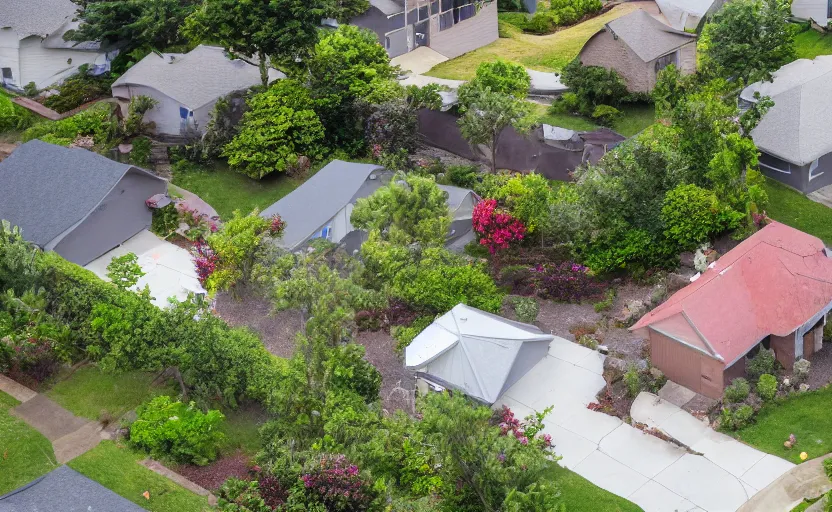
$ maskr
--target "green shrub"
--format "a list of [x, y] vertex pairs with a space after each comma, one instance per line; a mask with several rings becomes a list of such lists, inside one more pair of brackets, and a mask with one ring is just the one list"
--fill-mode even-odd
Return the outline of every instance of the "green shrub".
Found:
[[625, 373], [623, 378], [626, 386], [628, 394], [631, 398], [635, 398], [641, 390], [641, 377], [637, 368], [632, 364]]
[[179, 214], [173, 202], [165, 207], [153, 210], [152, 215], [151, 231], [159, 237], [166, 238], [175, 232], [179, 225]]
[[757, 382], [762, 375], [767, 374], [774, 375], [776, 371], [777, 361], [773, 350], [761, 348], [756, 356], [746, 361], [746, 372], [748, 377], [751, 382]]
[[512, 302], [517, 319], [522, 322], [531, 324], [535, 322], [539, 313], [540, 305], [533, 297], [513, 297]]
[[35, 139], [43, 140], [45, 136], [50, 135], [55, 138], [73, 141], [79, 136], [93, 136], [96, 144], [108, 142], [113, 134], [113, 125], [111, 121], [112, 106], [105, 103], [99, 103], [73, 116], [54, 122], [44, 122], [34, 125], [23, 132], [21, 139], [25, 142]]
[[156, 458], [171, 460], [178, 463], [205, 465], [217, 458], [220, 443], [224, 440], [225, 436], [220, 429], [220, 424], [225, 419], [221, 412], [214, 410], [204, 413], [197, 408], [195, 403], [186, 404], [172, 400], [169, 396], [161, 395], [138, 408], [136, 421], [130, 426], [130, 444], [147, 451]]
[[561, 80], [566, 85], [578, 96], [581, 113], [590, 117], [597, 106], [604, 105], [615, 107], [619, 106], [625, 98], [629, 95], [626, 83], [616, 71], [596, 66], [583, 66], [577, 58], [563, 69]]
[[609, 310], [613, 305], [616, 295], [616, 290], [611, 288], [606, 291], [604, 300], [598, 302], [594, 304], [594, 310], [598, 313]]
[[150, 163], [151, 146], [152, 144], [150, 139], [144, 136], [133, 139], [132, 144], [132, 150], [130, 153], [130, 158], [132, 163], [140, 167], [147, 167]]
[[7, 131], [24, 129], [32, 125], [35, 121], [35, 115], [12, 102], [10, 97], [0, 91], [0, 133]]
[[[597, 339], [591, 335], [583, 335], [578, 338], [577, 341], [578, 344], [592, 350], [597, 350], [599, 344]], [[638, 392], [636, 390], [636, 395]]]
[[537, 12], [528, 20], [524, 28], [525, 31], [535, 34], [547, 34], [552, 32], [555, 27], [550, 16], [545, 12]]
[[446, 176], [451, 184], [462, 188], [473, 189], [476, 184], [478, 183], [480, 174], [478, 165], [452, 165], [447, 167]]
[[832, 479], [832, 458], [826, 458], [828, 459], [824, 460], [823, 465], [825, 472], [827, 476], [831, 481]]
[[[484, 62], [478, 66], [475, 78], [469, 82], [474, 88], [486, 88], [494, 92], [506, 94], [519, 98], [525, 98], [529, 91], [531, 79], [524, 66], [500, 59], [490, 62]], [[460, 102], [465, 94], [460, 89]]]
[[724, 395], [724, 400], [729, 403], [739, 403], [744, 401], [748, 396], [750, 392], [750, 385], [746, 379], [742, 378], [738, 378], [733, 380], [729, 386], [725, 388]]
[[711, 237], [729, 229], [737, 227], [744, 215], [725, 205], [721, 205], [713, 192], [693, 184], [678, 186], [667, 193], [662, 204], [661, 218], [665, 225], [665, 236], [677, 244], [682, 250], [690, 250], [707, 241]]
[[138, 256], [134, 253], [130, 252], [121, 256], [113, 258], [107, 266], [107, 276], [111, 282], [121, 289], [126, 290], [134, 286], [144, 274], [138, 262]]
[[88, 64], [79, 67], [78, 73], [66, 79], [58, 88], [59, 94], [50, 96], [44, 100], [43, 105], [60, 113], [67, 112], [84, 104], [102, 97], [108, 97], [111, 93], [111, 85], [114, 80], [109, 73], [98, 77], [88, 74]]
[[764, 374], [759, 377], [757, 384], [757, 393], [766, 402], [773, 400], [776, 395], [778, 387], [778, 382], [775, 376], [768, 374]]
[[594, 108], [591, 116], [595, 121], [604, 126], [612, 126], [612, 124], [623, 116], [622, 112], [614, 107], [607, 105], [599, 105]]
[[525, 30], [529, 21], [529, 14], [522, 12], [499, 12], [498, 17], [499, 21], [506, 24], [521, 30]]
[[754, 414], [754, 409], [748, 405], [743, 405], [733, 410], [729, 407], [723, 408], [721, 416], [721, 422], [724, 428], [727, 428], [733, 430], [738, 430], [743, 428], [749, 424], [753, 418]]
[[502, 308], [503, 293], [499, 290], [486, 270], [479, 265], [466, 265], [437, 263], [433, 265], [425, 265], [413, 272], [402, 272], [394, 285], [394, 293], [400, 298], [414, 307], [432, 313], [444, 313], [461, 303], [486, 311], [497, 313]]
[[391, 329], [391, 335], [396, 340], [396, 344], [395, 348], [398, 353], [403, 353], [406, 347], [412, 342], [414, 338], [432, 323], [435, 317], [427, 316], [417, 318], [410, 326], [393, 326]]
[[23, 91], [24, 95], [31, 98], [37, 96], [39, 91], [35, 82], [31, 81], [23, 87]]
[[806, 359], [800, 359], [793, 364], [793, 380], [795, 385], [805, 382], [808, 378], [811, 367], [811, 362]]
[[556, 113], [571, 113], [578, 112], [580, 108], [580, 100], [576, 93], [570, 91], [562, 94], [558, 100], [552, 106], [552, 110]]

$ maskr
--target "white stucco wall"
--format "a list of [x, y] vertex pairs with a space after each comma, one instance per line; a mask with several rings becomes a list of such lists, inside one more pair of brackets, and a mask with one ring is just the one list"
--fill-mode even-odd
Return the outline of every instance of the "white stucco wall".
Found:
[[114, 97], [127, 100], [136, 96], [148, 96], [154, 98], [158, 103], [155, 107], [145, 114], [144, 122], [155, 122], [155, 133], [178, 135], [180, 134], [180, 115], [179, 113], [180, 103], [157, 90], [146, 86], [127, 85], [123, 86], [113, 87], [112, 92]]
[[828, 23], [827, 13], [828, 15], [827, 0], [793, 0], [792, 7], [792, 13], [795, 17], [814, 20], [817, 23], [824, 26]]
[[33, 36], [20, 41], [20, 65], [21, 87], [33, 81], [39, 89], [45, 88], [77, 72], [78, 67], [84, 64], [93, 64], [102, 53], [90, 51], [82, 51], [70, 49], [52, 49], [43, 47], [41, 38]]
[[10, 29], [0, 29], [0, 68], [11, 68], [13, 76], [12, 80], [6, 80], [10, 84], [21, 88], [20, 80], [19, 57], [19, 42], [17, 34]]

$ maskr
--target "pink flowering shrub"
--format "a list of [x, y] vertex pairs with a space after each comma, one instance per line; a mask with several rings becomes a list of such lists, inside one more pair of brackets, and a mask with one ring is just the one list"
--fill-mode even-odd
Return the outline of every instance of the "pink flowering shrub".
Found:
[[527, 417], [522, 421], [516, 418], [513, 412], [508, 406], [503, 406], [502, 410], [497, 413], [499, 422], [500, 434], [503, 436], [509, 436], [513, 437], [524, 446], [529, 445], [538, 447], [543, 450], [552, 447], [551, 436], [547, 434], [538, 435], [541, 431], [543, 427], [543, 418], [550, 413], [553, 408], [550, 407], [541, 412], [537, 412]]
[[373, 500], [369, 484], [361, 478], [358, 467], [350, 462], [342, 455], [331, 455], [322, 457], [318, 465], [300, 476], [310, 500], [324, 505], [327, 510], [333, 512], [361, 511], [368, 510]]
[[556, 264], [539, 264], [532, 268], [532, 281], [535, 292], [541, 298], [565, 302], [576, 302], [601, 296], [603, 292], [603, 286], [589, 272], [588, 267], [569, 261]]
[[493, 199], [485, 199], [477, 204], [474, 209], [472, 218], [473, 228], [480, 238], [480, 244], [488, 247], [490, 253], [494, 254], [498, 249], [507, 249], [512, 242], [523, 240], [526, 233], [526, 227], [522, 222], [497, 206], [497, 201]]
[[279, 237], [283, 232], [286, 226], [286, 222], [277, 214], [276, 214], [271, 217], [270, 221], [269, 230], [270, 235], [274, 237]]
[[203, 286], [207, 280], [216, 270], [219, 258], [204, 240], [199, 239], [194, 242], [193, 249], [193, 257], [198, 279]]

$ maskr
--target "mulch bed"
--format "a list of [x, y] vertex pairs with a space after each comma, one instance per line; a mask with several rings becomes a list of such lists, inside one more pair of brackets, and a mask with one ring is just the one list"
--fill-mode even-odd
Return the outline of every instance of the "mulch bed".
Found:
[[383, 380], [381, 392], [382, 405], [389, 413], [399, 409], [411, 414], [414, 410], [414, 404], [413, 400], [415, 387], [414, 373], [406, 369], [402, 360], [395, 352], [395, 340], [384, 330], [363, 332], [359, 333], [356, 342], [364, 346], [366, 351], [365, 358], [378, 369], [382, 376]]
[[210, 491], [216, 491], [229, 477], [246, 478], [249, 473], [250, 461], [249, 457], [241, 452], [237, 452], [236, 454], [224, 456], [206, 466], [184, 465], [178, 466], [172, 469], [181, 475], [202, 487]]
[[215, 308], [217, 314], [228, 323], [235, 327], [248, 327], [258, 333], [268, 351], [277, 356], [285, 358], [291, 357], [295, 349], [295, 340], [297, 333], [301, 331], [303, 325], [300, 312], [293, 310], [274, 312], [272, 305], [268, 300], [258, 297], [252, 293], [244, 291], [237, 300], [228, 293], [218, 293]]

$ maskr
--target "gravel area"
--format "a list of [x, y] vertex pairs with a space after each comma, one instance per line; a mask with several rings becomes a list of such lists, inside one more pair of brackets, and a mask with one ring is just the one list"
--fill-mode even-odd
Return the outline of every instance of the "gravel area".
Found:
[[421, 145], [417, 150], [412, 157], [413, 160], [417, 160], [421, 158], [432, 159], [439, 159], [445, 166], [456, 165], [479, 165], [483, 171], [486, 168], [479, 162], [472, 161], [441, 149], [425, 145]]
[[391, 413], [396, 410], [402, 410], [408, 413], [414, 413], [414, 394], [415, 386], [414, 373], [406, 369], [403, 362], [395, 351], [395, 340], [385, 331], [361, 332], [355, 342], [364, 346], [366, 351], [365, 358], [378, 369], [382, 376], [383, 380], [381, 392], [382, 404], [385, 410]]
[[277, 356], [285, 358], [291, 357], [295, 349], [295, 338], [297, 333], [301, 331], [303, 325], [300, 312], [296, 310], [290, 310], [279, 312], [273, 312], [272, 305], [265, 299], [256, 296], [250, 293], [245, 293], [237, 300], [227, 293], [219, 293], [217, 297], [215, 308], [217, 314], [232, 326], [247, 326], [259, 334], [268, 351]]
[[248, 475], [250, 459], [244, 454], [239, 452], [235, 454], [222, 457], [207, 466], [185, 465], [178, 466], [171, 468], [176, 472], [189, 480], [210, 491], [215, 491], [230, 477], [244, 478]]
[[807, 383], [810, 385], [811, 389], [817, 389], [824, 386], [832, 381], [832, 343], [827, 342], [823, 344], [822, 349], [811, 357], [811, 367]]

